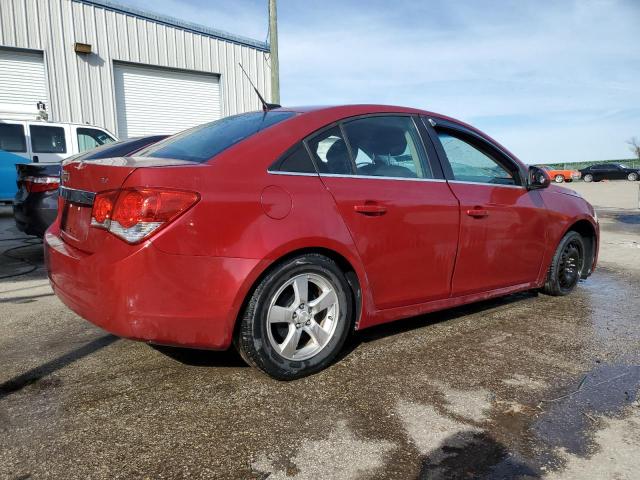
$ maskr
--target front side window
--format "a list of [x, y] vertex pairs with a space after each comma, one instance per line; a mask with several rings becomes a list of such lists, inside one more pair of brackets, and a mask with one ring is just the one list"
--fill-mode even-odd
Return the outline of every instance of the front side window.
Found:
[[12, 124], [0, 123], [0, 149], [9, 152], [26, 152], [26, 144], [23, 125], [17, 124]]
[[66, 147], [65, 132], [64, 128], [60, 127], [36, 125], [30, 125], [31, 143], [33, 153], [66, 153], [67, 149]]
[[86, 151], [106, 144], [112, 143], [116, 140], [105, 132], [101, 130], [90, 128], [77, 128], [77, 136], [79, 151], [80, 152]]
[[484, 152], [464, 139], [446, 131], [437, 131], [438, 137], [443, 147], [454, 174], [454, 180], [477, 183], [499, 184], [506, 185], [516, 185], [516, 181], [513, 174], [509, 171], [488, 153]]
[[193, 128], [169, 138], [141, 152], [139, 156], [167, 158], [191, 161], [201, 163], [205, 162], [226, 149], [269, 127], [294, 116], [295, 112], [268, 111], [270, 112], [255, 112], [228, 117]]
[[344, 129], [350, 146], [355, 159], [357, 175], [402, 178], [433, 178], [418, 131], [412, 118], [408, 116], [372, 116], [349, 121], [344, 123]]
[[347, 145], [338, 126], [335, 126], [315, 136], [307, 142], [309, 149], [315, 160], [317, 166], [320, 173], [337, 174], [349, 175], [353, 174], [351, 161]]

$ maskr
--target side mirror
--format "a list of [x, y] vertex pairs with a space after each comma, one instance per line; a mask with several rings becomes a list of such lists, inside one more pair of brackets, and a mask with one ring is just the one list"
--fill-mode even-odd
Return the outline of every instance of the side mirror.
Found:
[[528, 172], [527, 188], [530, 190], [546, 188], [550, 185], [551, 181], [549, 174], [541, 168], [534, 166], [530, 166]]

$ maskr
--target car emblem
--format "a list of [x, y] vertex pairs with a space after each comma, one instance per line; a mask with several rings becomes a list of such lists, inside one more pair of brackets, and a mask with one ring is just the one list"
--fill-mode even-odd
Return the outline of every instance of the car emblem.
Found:
[[61, 174], [61, 181], [64, 183], [68, 182], [70, 177], [69, 171], [63, 170]]
[[100, 180], [100, 182], [104, 184], [108, 183], [108, 177], [101, 177]]

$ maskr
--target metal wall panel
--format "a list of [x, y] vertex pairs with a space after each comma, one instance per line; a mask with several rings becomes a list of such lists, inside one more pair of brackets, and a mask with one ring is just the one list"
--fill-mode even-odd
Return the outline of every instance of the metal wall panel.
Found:
[[[240, 61], [268, 101], [270, 97], [270, 78], [267, 52], [260, 48], [197, 31], [185, 22], [185, 28], [172, 26], [159, 17], [155, 20], [110, 7], [110, 2], [103, 0], [0, 0], [0, 46], [43, 51], [49, 91], [48, 108], [51, 120], [95, 124], [117, 133], [117, 120], [114, 84], [114, 61], [136, 63], [217, 74], [220, 78], [222, 116], [259, 109], [259, 102], [237, 65]], [[92, 44], [92, 53], [88, 55], [74, 53], [75, 42]]]

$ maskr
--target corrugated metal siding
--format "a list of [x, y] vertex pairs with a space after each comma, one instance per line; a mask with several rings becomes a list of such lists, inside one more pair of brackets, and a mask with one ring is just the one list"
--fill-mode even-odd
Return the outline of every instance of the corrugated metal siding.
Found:
[[[182, 29], [130, 14], [73, 0], [0, 0], [0, 46], [39, 50], [43, 50], [49, 85], [49, 110], [51, 120], [94, 124], [116, 132], [117, 126], [114, 85], [114, 61], [148, 64], [178, 69], [199, 71], [220, 75], [222, 116], [259, 109], [260, 105], [247, 80], [243, 77], [238, 65], [240, 61], [266, 98], [270, 98], [270, 82], [268, 53], [245, 45]], [[75, 42], [91, 44], [93, 53], [89, 55], [78, 55], [72, 50]]]

